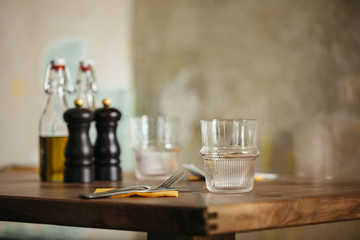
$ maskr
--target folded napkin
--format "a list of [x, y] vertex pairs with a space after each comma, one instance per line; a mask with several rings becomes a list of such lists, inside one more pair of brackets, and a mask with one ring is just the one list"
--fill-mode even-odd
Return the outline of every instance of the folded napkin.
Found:
[[[178, 197], [178, 191], [176, 190], [167, 190], [169, 191], [151, 192], [137, 192], [129, 193], [121, 195], [109, 196], [112, 198], [120, 198], [136, 196], [143, 197], [153, 197], [151, 198], [158, 197]], [[115, 189], [113, 188], [100, 188], [95, 190], [95, 193], [109, 191]]]
[[188, 176], [186, 180], [189, 181], [200, 181], [204, 180], [197, 176], [189, 176], [189, 178]]
[[264, 180], [264, 177], [260, 176], [255, 176], [254, 179], [255, 182]]

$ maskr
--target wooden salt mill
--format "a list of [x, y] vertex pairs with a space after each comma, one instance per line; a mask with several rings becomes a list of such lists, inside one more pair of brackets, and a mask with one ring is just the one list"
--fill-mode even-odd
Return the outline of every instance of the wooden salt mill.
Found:
[[75, 99], [75, 108], [70, 109], [64, 113], [64, 119], [68, 125], [69, 135], [65, 150], [65, 159], [64, 182], [81, 182], [86, 183], [94, 181], [94, 165], [93, 148], [90, 141], [89, 134], [89, 130], [90, 124], [93, 118], [93, 113], [89, 110], [85, 108], [81, 108], [84, 102], [82, 99]]
[[122, 179], [122, 173], [120, 165], [120, 146], [117, 139], [116, 134], [117, 123], [121, 117], [121, 112], [114, 108], [110, 108], [111, 100], [106, 98], [102, 102], [104, 107], [96, 110], [94, 116], [94, 120], [96, 121], [97, 137], [95, 144], [94, 152], [95, 160], [95, 180], [103, 180], [116, 181]]

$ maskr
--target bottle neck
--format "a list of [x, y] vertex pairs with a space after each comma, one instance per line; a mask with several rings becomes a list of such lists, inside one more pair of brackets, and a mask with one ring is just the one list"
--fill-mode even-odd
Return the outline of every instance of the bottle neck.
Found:
[[73, 92], [73, 86], [72, 86], [70, 74], [65, 66], [60, 67], [56, 67], [52, 66], [53, 67], [48, 67], [45, 78], [44, 83], [44, 89], [46, 93], [60, 92], [64, 92], [71, 93]]
[[66, 97], [67, 93], [66, 84], [66, 74], [64, 69], [62, 68], [58, 68], [60, 69], [52, 69], [50, 73], [49, 80], [49, 88], [47, 92], [45, 92], [49, 95], [46, 108], [51, 108], [58, 111], [62, 114], [67, 110], [68, 106]]
[[83, 71], [80, 69], [76, 83], [76, 92], [77, 98], [79, 98], [83, 99], [84, 103], [83, 107], [91, 110], [95, 110], [95, 99], [96, 89], [94, 75], [93, 77], [92, 71], [88, 70]]
[[64, 92], [60, 90], [56, 91], [48, 92], [48, 96], [45, 108], [42, 114], [40, 121], [40, 136], [48, 136], [46, 137], [55, 136], [67, 136], [68, 134], [67, 126], [63, 118], [63, 114], [67, 111], [68, 107], [67, 100]]
[[48, 96], [45, 108], [42, 114], [40, 121], [40, 136], [50, 137], [59, 136], [68, 136], [67, 126], [63, 118], [63, 115], [68, 108], [67, 100], [66, 97], [67, 93], [72, 92], [72, 87], [69, 74], [65, 65], [53, 65], [48, 67], [46, 74], [44, 84], [44, 89]]
[[48, 98], [46, 106], [46, 108], [53, 107], [51, 108], [56, 109], [62, 112], [63, 114], [68, 108], [68, 107], [66, 95], [62, 90], [58, 90], [48, 94]]
[[47, 108], [52, 106], [63, 110], [63, 112], [67, 110], [68, 106], [66, 97], [67, 93], [66, 89], [65, 84], [64, 72], [61, 70], [56, 71], [52, 72], [52, 75], [49, 80], [49, 88], [47, 92], [48, 96]]

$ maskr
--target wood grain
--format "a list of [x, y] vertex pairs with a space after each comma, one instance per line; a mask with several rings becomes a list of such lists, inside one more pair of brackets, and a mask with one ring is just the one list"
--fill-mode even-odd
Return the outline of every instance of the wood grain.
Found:
[[[237, 194], [217, 194], [208, 192], [204, 186], [204, 181], [182, 181], [178, 186], [202, 186], [204, 190], [189, 192], [180, 192], [178, 198], [111, 198], [88, 200], [78, 198], [78, 193], [91, 192], [97, 188], [128, 186], [134, 184], [144, 183], [134, 179], [133, 175], [125, 174], [123, 181], [83, 183], [41, 183], [36, 174], [0, 174], [0, 220], [7, 221], [53, 224], [73, 226], [141, 231], [151, 232], [150, 236], [157, 236], [161, 234], [168, 236], [189, 236], [193, 239], [204, 237], [216, 237], [221, 235], [231, 238], [235, 232], [286, 227], [293, 226], [360, 219], [360, 181], [321, 181], [291, 177], [287, 177], [255, 183], [254, 190], [249, 193]], [[150, 186], [156, 186], [160, 182], [149, 182]]]
[[[330, 196], [311, 198], [305, 198], [268, 202], [245, 203], [240, 205], [234, 205], [209, 207], [207, 211], [215, 217], [209, 219], [208, 224], [210, 226], [209, 233], [214, 234], [228, 232], [237, 232], [255, 230], [304, 225], [356, 219], [360, 219], [360, 193], [340, 196]], [[242, 214], [234, 214], [234, 212], [240, 213]]]
[[152, 233], [148, 233], [148, 240], [160, 240], [158, 239], [165, 240], [235, 240], [235, 234], [223, 234], [208, 236], [195, 236], [183, 235], [179, 235], [163, 233], [156, 233], [150, 232]]

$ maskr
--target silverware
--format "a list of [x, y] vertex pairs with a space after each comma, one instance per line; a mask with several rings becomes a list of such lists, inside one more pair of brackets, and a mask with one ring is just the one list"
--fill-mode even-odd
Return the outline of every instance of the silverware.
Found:
[[[107, 191], [106, 192], [106, 193], [112, 193], [112, 192], [116, 193], [124, 191], [128, 191], [132, 190], [136, 191], [137, 190], [144, 190], [151, 189], [151, 187], [146, 185], [134, 185], [132, 186], [131, 186], [120, 188], [115, 189]], [[92, 195], [99, 194], [101, 194], [99, 193], [84, 193], [79, 195], [80, 197], [89, 198], [84, 196], [86, 196], [92, 194]], [[101, 192], [101, 193], [105, 193], [105, 192]]]
[[[79, 195], [80, 198], [84, 198], [91, 199], [105, 197], [117, 195], [130, 193], [137, 192], [157, 192], [167, 190], [177, 190], [172, 188], [185, 176], [186, 172], [186, 171], [181, 169], [172, 174], [169, 178], [157, 187], [155, 188], [150, 188], [149, 186], [145, 185], [138, 185], [132, 186], [125, 188], [116, 189], [104, 192], [94, 193], [84, 193]], [[134, 189], [134, 187], [141, 188], [143, 189]]]
[[195, 176], [199, 177], [201, 180], [205, 180], [205, 173], [200, 169], [195, 166], [196, 165], [190, 164], [183, 164], [183, 168], [185, 169]]

